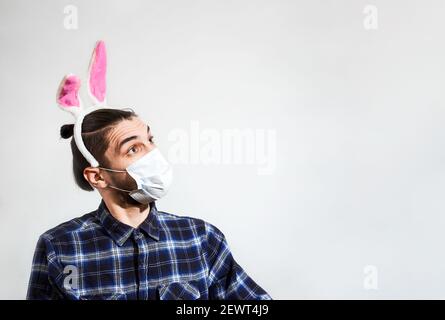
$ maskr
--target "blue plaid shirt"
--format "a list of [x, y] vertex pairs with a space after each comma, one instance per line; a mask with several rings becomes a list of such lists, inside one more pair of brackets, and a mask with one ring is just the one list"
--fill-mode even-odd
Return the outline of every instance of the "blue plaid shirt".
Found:
[[192, 300], [199, 299], [245, 299], [265, 300], [272, 299], [265, 291], [250, 278], [234, 259], [224, 235], [218, 228], [207, 222], [196, 218], [179, 216], [157, 210], [155, 202], [151, 203], [148, 217], [137, 229], [120, 222], [112, 216], [102, 200], [97, 210], [62, 224], [44, 233], [38, 240], [34, 255], [27, 295], [27, 299], [159, 299], [163, 300], [172, 299]]

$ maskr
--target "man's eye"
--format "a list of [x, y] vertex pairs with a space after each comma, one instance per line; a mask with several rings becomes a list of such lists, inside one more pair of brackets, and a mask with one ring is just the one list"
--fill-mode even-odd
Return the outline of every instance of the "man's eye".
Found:
[[[133, 154], [133, 153], [137, 152], [137, 150], [136, 146], [132, 146], [128, 151], [127, 153], [129, 154]], [[135, 152], [132, 152], [133, 151]]]
[[[135, 145], [133, 146], [129, 149], [128, 150], [127, 154], [132, 154], [138, 152], [139, 147], [138, 149], [137, 145]], [[152, 136], [148, 139], [150, 143], [154, 143], [154, 136]]]

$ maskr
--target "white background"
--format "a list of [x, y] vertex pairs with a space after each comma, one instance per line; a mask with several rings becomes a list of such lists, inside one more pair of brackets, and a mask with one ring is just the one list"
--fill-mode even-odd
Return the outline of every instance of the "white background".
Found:
[[[276, 170], [270, 175], [258, 175], [255, 165], [220, 165], [178, 164], [174, 166], [175, 178], [170, 194], [158, 202], [158, 210], [201, 218], [214, 224], [225, 233], [235, 258], [251, 277], [276, 299], [337, 298], [445, 298], [444, 217], [445, 163], [445, 91], [445, 3], [441, 1], [285, 1], [281, 0], [125, 1], [34, 1], [0, 0], [0, 147], [1, 151], [0, 208], [0, 299], [25, 299], [34, 246], [40, 234], [60, 223], [96, 209], [100, 200], [99, 193], [82, 191], [75, 185], [71, 170], [72, 158], [68, 140], [59, 140], [60, 125], [73, 122], [70, 116], [55, 105], [55, 93], [63, 75], [72, 71], [84, 78], [95, 40], [106, 40], [108, 55], [108, 102], [114, 106], [131, 107], [149, 123], [161, 150], [166, 154], [171, 146], [168, 136], [175, 129], [189, 130], [191, 121], [198, 120], [201, 127], [220, 131], [229, 128], [276, 130]], [[366, 30], [363, 24], [367, 3], [378, 7], [378, 30]], [[66, 30], [64, 8], [68, 3], [78, 8], [78, 30]], [[366, 290], [364, 268], [370, 264], [378, 269], [378, 290]]]

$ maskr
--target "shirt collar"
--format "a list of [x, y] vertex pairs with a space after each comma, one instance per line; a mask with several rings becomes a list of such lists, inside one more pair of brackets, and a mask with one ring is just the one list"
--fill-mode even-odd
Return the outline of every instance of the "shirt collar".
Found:
[[[122, 246], [130, 236], [135, 229], [132, 227], [121, 222], [114, 217], [112, 215], [109, 211], [103, 199], [102, 199], [98, 208], [96, 212], [99, 219], [102, 225], [118, 245]], [[154, 201], [150, 203], [150, 210], [148, 215], [146, 219], [142, 222], [138, 228], [145, 231], [149, 236], [158, 241], [159, 239], [159, 227], [158, 214], [155, 202]]]

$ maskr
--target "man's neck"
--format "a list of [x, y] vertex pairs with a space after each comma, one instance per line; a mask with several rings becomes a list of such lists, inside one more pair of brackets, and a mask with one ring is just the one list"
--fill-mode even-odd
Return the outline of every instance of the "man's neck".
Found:
[[137, 228], [147, 217], [150, 211], [150, 205], [132, 206], [125, 206], [127, 207], [122, 206], [118, 203], [111, 201], [107, 202], [104, 198], [104, 201], [112, 216], [121, 222], [134, 228]]

